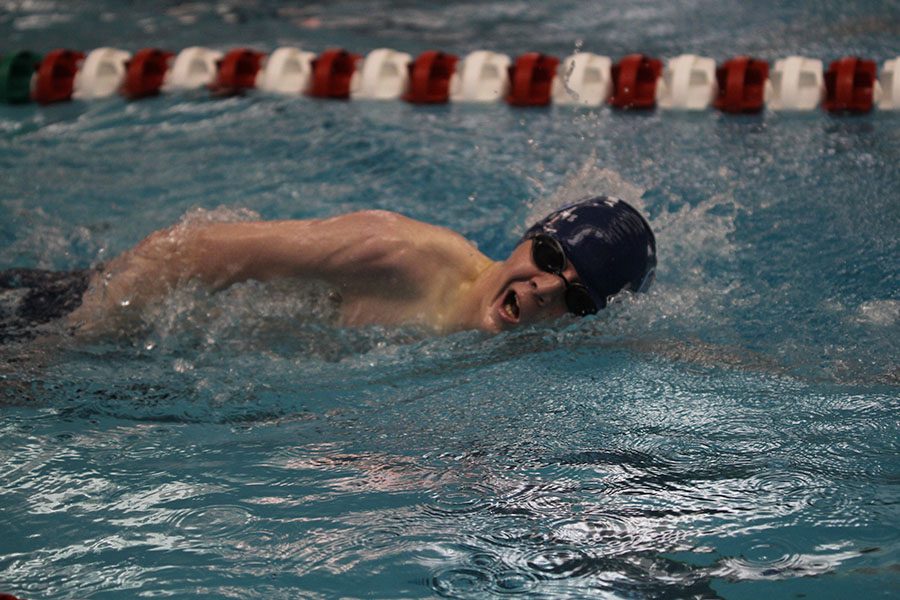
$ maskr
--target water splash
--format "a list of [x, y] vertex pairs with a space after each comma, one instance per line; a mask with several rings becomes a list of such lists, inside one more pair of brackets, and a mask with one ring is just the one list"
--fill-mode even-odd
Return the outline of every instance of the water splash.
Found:
[[197, 207], [185, 213], [176, 225], [175, 229], [180, 232], [186, 232], [199, 225], [215, 223], [231, 223], [236, 222], [260, 220], [260, 215], [256, 211], [243, 207], [220, 206], [213, 209], [206, 209], [201, 207]]
[[620, 198], [630, 203], [640, 212], [646, 216], [646, 207], [642, 197], [644, 190], [625, 179], [616, 171], [598, 165], [596, 153], [592, 152], [573, 173], [565, 175], [563, 185], [548, 195], [533, 202], [529, 209], [526, 224], [522, 226], [521, 232], [524, 233], [525, 228], [549, 213], [579, 200], [598, 195], [606, 195]]
[[900, 319], [900, 300], [874, 300], [860, 304], [856, 318], [859, 323], [883, 327], [893, 327]]

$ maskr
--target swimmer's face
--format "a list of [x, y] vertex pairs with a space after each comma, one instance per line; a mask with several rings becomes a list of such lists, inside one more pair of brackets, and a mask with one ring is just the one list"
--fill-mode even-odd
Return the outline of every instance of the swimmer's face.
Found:
[[580, 283], [579, 275], [572, 264], [567, 261], [565, 268], [559, 275], [540, 268], [535, 262], [532, 255], [533, 240], [527, 240], [517, 246], [508, 259], [503, 262], [494, 280], [494, 286], [490, 293], [492, 294], [485, 318], [487, 329], [494, 331], [503, 331], [519, 326], [557, 318], [571, 312], [566, 301], [567, 284]]

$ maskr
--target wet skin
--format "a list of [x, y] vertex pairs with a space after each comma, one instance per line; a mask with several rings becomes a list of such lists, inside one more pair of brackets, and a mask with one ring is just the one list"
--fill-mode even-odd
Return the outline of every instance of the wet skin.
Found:
[[540, 270], [531, 259], [531, 240], [519, 244], [505, 261], [493, 261], [457, 232], [383, 211], [364, 211], [323, 220], [216, 223], [177, 226], [151, 234], [144, 241], [107, 264], [103, 273], [95, 276], [80, 308], [70, 315], [71, 326], [84, 335], [128, 326], [146, 305], [162, 300], [173, 288], [195, 281], [214, 292], [245, 280], [318, 279], [332, 285], [342, 298], [340, 324], [352, 327], [376, 324], [388, 326], [419, 325], [441, 335], [470, 328], [495, 333], [567, 314], [565, 278], [572, 283], [580, 280], [573, 266], [568, 265], [562, 276]]
[[579, 276], [573, 265], [568, 262], [562, 276], [545, 271], [537, 267], [532, 258], [532, 246], [533, 242], [529, 240], [518, 245], [507, 260], [498, 264], [500, 269], [493, 275], [496, 286], [487, 314], [493, 331], [503, 331], [516, 327], [559, 318], [569, 312], [565, 301], [566, 281], [570, 283], [580, 282]]

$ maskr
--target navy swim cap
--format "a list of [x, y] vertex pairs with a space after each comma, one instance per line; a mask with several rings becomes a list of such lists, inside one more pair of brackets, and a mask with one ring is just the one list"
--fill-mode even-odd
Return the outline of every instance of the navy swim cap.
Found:
[[656, 263], [656, 251], [655, 238], [646, 220], [629, 204], [617, 198], [599, 196], [579, 201], [555, 211], [531, 227], [524, 235], [523, 242], [539, 234], [546, 234], [558, 240], [598, 308], [604, 308], [609, 297], [624, 289], [639, 292], [645, 292], [654, 279]]

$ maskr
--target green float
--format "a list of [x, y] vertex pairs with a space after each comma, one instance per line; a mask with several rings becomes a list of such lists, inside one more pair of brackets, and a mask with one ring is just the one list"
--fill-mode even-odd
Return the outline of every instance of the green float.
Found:
[[30, 89], [31, 79], [41, 61], [41, 56], [28, 51], [20, 51], [13, 54], [3, 56], [0, 60], [0, 102], [13, 103], [22, 103], [30, 101]]

